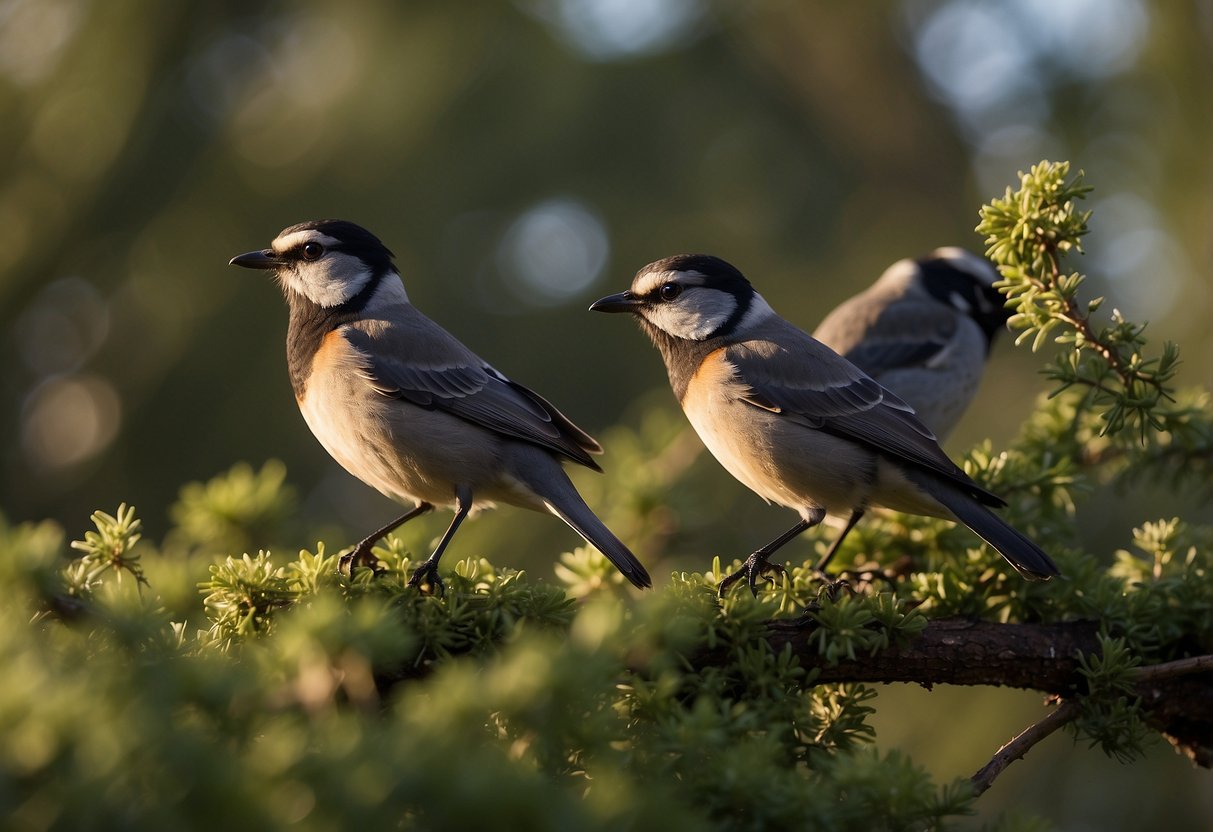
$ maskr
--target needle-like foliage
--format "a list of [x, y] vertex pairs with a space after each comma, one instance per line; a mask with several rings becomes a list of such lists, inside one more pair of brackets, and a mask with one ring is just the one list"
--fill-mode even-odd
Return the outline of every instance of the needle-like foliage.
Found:
[[[981, 224], [1023, 340], [1059, 352], [1047, 370], [1049, 394], [1009, 449], [982, 443], [964, 459], [967, 472], [1010, 500], [1009, 519], [1049, 550], [1065, 576], [1047, 583], [1026, 582], [963, 528], [928, 518], [887, 514], [864, 520], [838, 557], [845, 584], [825, 585], [807, 556], [754, 597], [741, 590], [719, 600], [716, 586], [740, 561], [704, 551], [701, 571], [674, 572], [649, 593], [636, 593], [598, 553], [584, 547], [561, 556], [553, 581], [511, 567], [511, 546], [454, 560], [444, 599], [420, 594], [405, 582], [426, 548], [402, 533], [375, 549], [379, 568], [344, 577], [324, 543], [292, 555], [278, 541], [293, 521], [295, 502], [281, 465], [237, 466], [208, 483], [186, 486], [161, 544], [146, 541], [133, 508], [92, 515], [93, 525], [68, 547], [53, 526], [0, 526], [0, 665], [10, 669], [0, 692], [0, 815], [8, 828], [212, 829], [217, 828], [787, 829], [882, 830], [954, 828], [989, 782], [936, 782], [906, 754], [875, 749], [873, 664], [892, 655], [906, 660], [941, 621], [1090, 631], [1086, 649], [1048, 658], [1071, 662], [1072, 674], [1044, 689], [1066, 701], [1058, 713], [1083, 742], [1127, 762], [1163, 731], [1157, 698], [1175, 694], [1161, 682], [1209, 670], [1213, 648], [1213, 532], [1180, 519], [1144, 518], [1123, 552], [1093, 552], [1076, 533], [1075, 515], [1098, 489], [1143, 477], [1180, 487], [1208, 481], [1213, 432], [1206, 393], [1176, 388], [1177, 347], [1152, 352], [1144, 328], [1081, 297], [1085, 277], [1070, 265], [1092, 217], [1078, 207], [1089, 188], [1063, 164], [1041, 163], [983, 211]], [[591, 487], [613, 526], [649, 541], [653, 553], [677, 544], [677, 522], [719, 523], [719, 517], [694, 517], [695, 444], [664, 414], [612, 442], [629, 461]], [[893, 675], [930, 686], [971, 660], [961, 652]], [[1211, 753], [1196, 736], [1184, 739], [1195, 760]], [[992, 828], [1038, 828], [1008, 816]]]

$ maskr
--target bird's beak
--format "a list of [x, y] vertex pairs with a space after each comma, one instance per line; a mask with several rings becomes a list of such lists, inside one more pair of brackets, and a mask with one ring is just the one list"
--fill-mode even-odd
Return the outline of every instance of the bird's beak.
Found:
[[644, 302], [628, 291], [618, 293], [604, 297], [596, 301], [590, 306], [588, 310], [608, 313], [637, 312]]
[[276, 268], [284, 262], [278, 257], [272, 249], [265, 249], [241, 254], [231, 259], [228, 264], [247, 268], [267, 270]]

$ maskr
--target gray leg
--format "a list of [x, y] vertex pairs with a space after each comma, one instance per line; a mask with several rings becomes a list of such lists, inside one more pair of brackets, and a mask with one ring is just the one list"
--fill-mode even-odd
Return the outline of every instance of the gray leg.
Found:
[[342, 557], [339, 563], [339, 570], [346, 574], [352, 574], [354, 565], [360, 565], [373, 566], [374, 561], [371, 552], [373, 546], [387, 534], [412, 519], [431, 510], [433, 505], [425, 502], [419, 502], [417, 506], [369, 535], [358, 543], [350, 553]]
[[864, 509], [860, 508], [853, 511], [844, 528], [829, 550], [818, 563], [814, 570], [828, 580], [830, 576], [826, 569], [847, 536], [865, 513]]
[[443, 553], [461, 524], [471, 509], [473, 502], [470, 488], [460, 488], [456, 495], [456, 513], [451, 523], [439, 542], [432, 555], [415, 570], [408, 582], [408, 586], [415, 587], [423, 583], [428, 583], [437, 590], [438, 595], [444, 595], [445, 586], [438, 572], [438, 564]]
[[825, 511], [821, 509], [813, 509], [808, 519], [801, 519], [796, 525], [750, 555], [746, 560], [741, 569], [726, 577], [719, 585], [719, 594], [722, 598], [734, 584], [744, 576], [752, 593], [757, 596], [756, 583], [758, 576], [770, 569], [783, 572], [782, 567], [769, 563], [768, 558], [783, 546], [808, 529], [822, 522], [825, 516]]

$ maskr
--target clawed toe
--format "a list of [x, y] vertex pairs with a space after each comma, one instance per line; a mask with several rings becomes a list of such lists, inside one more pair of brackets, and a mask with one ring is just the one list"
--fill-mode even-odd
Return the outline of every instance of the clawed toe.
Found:
[[838, 578], [829, 580], [833, 584], [845, 583], [850, 588], [852, 580], [858, 587], [874, 587], [878, 582], [883, 584], [889, 589], [895, 589], [897, 585], [897, 579], [882, 569], [844, 570], [838, 574]]
[[733, 585], [744, 577], [752, 593], [756, 598], [758, 593], [757, 582], [758, 578], [768, 572], [777, 572], [777, 578], [769, 579], [773, 583], [778, 583], [786, 573], [786, 569], [779, 565], [768, 561], [765, 556], [755, 553], [749, 556], [743, 564], [741, 568], [724, 578], [720, 583], [718, 589], [719, 597], [725, 597]]
[[820, 604], [821, 599], [825, 598], [832, 602], [837, 601], [841, 593], [845, 592], [853, 597], [858, 594], [855, 589], [848, 580], [841, 578], [826, 581], [819, 589], [817, 593], [817, 603]]
[[407, 584], [410, 587], [420, 588], [424, 585], [428, 585], [433, 593], [439, 597], [445, 597], [445, 585], [438, 572], [437, 563], [428, 560], [419, 566], [414, 571]]
[[365, 566], [377, 571], [377, 560], [371, 552], [371, 547], [360, 544], [347, 554], [342, 556], [339, 562], [339, 572], [347, 576], [352, 576], [355, 566]]

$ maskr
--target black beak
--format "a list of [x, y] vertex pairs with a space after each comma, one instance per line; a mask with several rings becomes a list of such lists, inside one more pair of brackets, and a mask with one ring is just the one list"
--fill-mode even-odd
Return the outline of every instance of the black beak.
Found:
[[231, 259], [228, 264], [247, 268], [267, 270], [275, 269], [284, 262], [270, 248], [241, 254]]
[[608, 313], [637, 312], [644, 302], [629, 291], [618, 293], [604, 297], [596, 301], [590, 306], [588, 310]]

